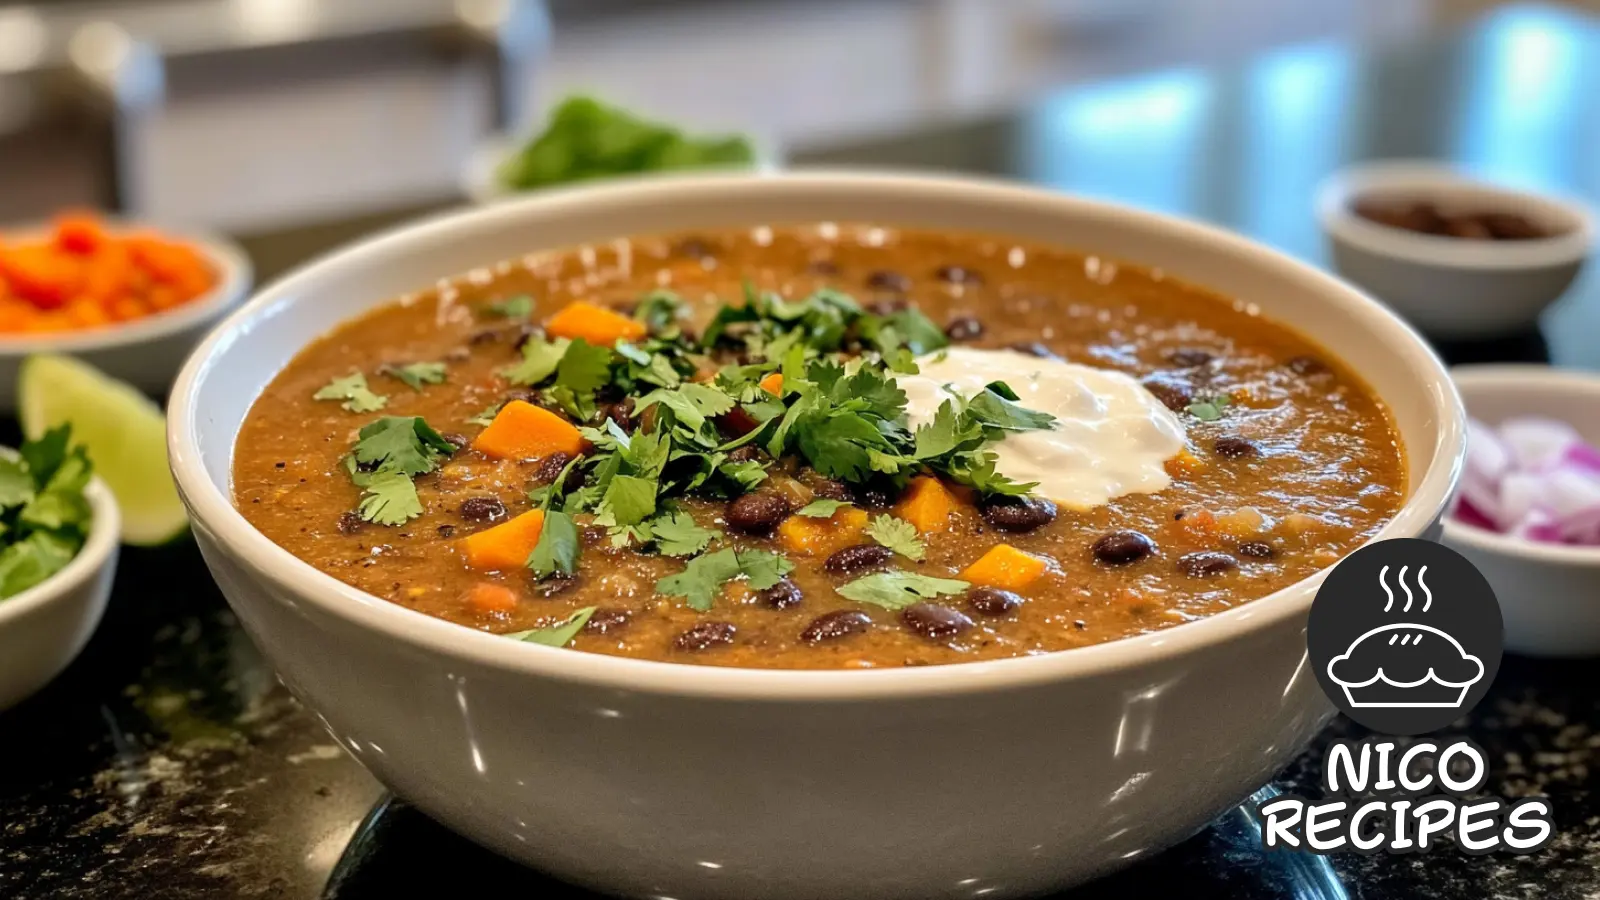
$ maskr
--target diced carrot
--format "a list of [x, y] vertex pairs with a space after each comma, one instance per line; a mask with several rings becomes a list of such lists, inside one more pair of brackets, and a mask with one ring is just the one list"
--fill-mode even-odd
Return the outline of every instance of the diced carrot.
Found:
[[961, 572], [960, 578], [975, 584], [1015, 591], [1025, 589], [1043, 575], [1049, 567], [1049, 560], [1026, 553], [1006, 544], [1001, 544], [992, 548]]
[[1186, 448], [1179, 450], [1177, 455], [1167, 460], [1164, 464], [1164, 468], [1173, 479], [1180, 479], [1192, 477], [1205, 469], [1206, 464]]
[[64, 304], [76, 291], [80, 278], [79, 268], [68, 257], [47, 246], [31, 245], [7, 248], [0, 256], [0, 275], [8, 279], [14, 292], [40, 309], [55, 309]]
[[925, 475], [912, 478], [903, 497], [894, 510], [899, 517], [911, 523], [920, 533], [932, 533], [943, 532], [949, 528], [949, 520], [956, 504], [955, 498], [937, 478]]
[[468, 593], [468, 603], [477, 611], [483, 613], [513, 612], [519, 603], [516, 592], [505, 586], [489, 582], [481, 582], [474, 585]]
[[124, 297], [114, 301], [111, 305], [109, 311], [112, 318], [121, 321], [126, 321], [142, 317], [150, 312], [149, 306], [142, 301], [134, 297]]
[[613, 346], [620, 340], [635, 341], [645, 336], [647, 329], [644, 323], [597, 305], [583, 301], [575, 301], [562, 308], [546, 323], [545, 329], [548, 336], [572, 339], [582, 338], [591, 344], [608, 347]]
[[778, 372], [773, 372], [762, 378], [759, 382], [760, 387], [768, 393], [781, 396], [783, 388], [783, 375]]
[[472, 441], [473, 448], [491, 457], [529, 459], [560, 452], [576, 455], [583, 450], [583, 440], [577, 428], [557, 414], [521, 400], [514, 400], [504, 405], [491, 423]]
[[863, 529], [867, 526], [869, 517], [866, 511], [854, 506], [842, 506], [828, 519], [800, 516], [790, 516], [779, 525], [778, 532], [783, 545], [791, 552], [806, 555], [827, 555], [860, 542]]
[[537, 544], [542, 528], [544, 514], [542, 510], [534, 509], [519, 515], [505, 522], [462, 539], [461, 548], [468, 566], [482, 570], [511, 570], [523, 567]]
[[67, 252], [82, 255], [95, 254], [106, 243], [106, 234], [102, 222], [91, 213], [76, 212], [63, 214], [55, 220], [55, 240], [58, 247]]

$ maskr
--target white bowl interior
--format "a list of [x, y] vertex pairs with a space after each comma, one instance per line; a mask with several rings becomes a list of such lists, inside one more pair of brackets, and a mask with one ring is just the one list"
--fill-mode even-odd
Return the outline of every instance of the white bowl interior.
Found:
[[[1441, 512], [1459, 469], [1463, 427], [1458, 401], [1440, 363], [1410, 328], [1378, 304], [1329, 276], [1225, 232], [1174, 219], [1017, 186], [978, 181], [861, 174], [793, 173], [777, 177], [706, 175], [654, 178], [555, 192], [435, 218], [335, 254], [262, 292], [205, 340], [188, 363], [173, 392], [169, 441], [175, 475], [196, 519], [237, 548], [266, 560], [369, 623], [386, 622], [411, 634], [431, 633], [433, 646], [478, 646], [475, 655], [514, 656], [495, 638], [432, 620], [398, 624], [400, 617], [427, 618], [352, 590], [290, 556], [251, 528], [231, 506], [230, 469], [235, 436], [255, 397], [304, 344], [358, 313], [449, 276], [539, 250], [652, 232], [822, 221], [855, 221], [1013, 235], [1131, 261], [1224, 293], [1266, 316], [1291, 321], [1359, 372], [1390, 406], [1408, 451], [1410, 503], [1380, 535], [1417, 535]], [[1030, 666], [1042, 673], [1112, 661], [1129, 646], [1164, 646], [1162, 652], [1232, 633], [1249, 619], [1300, 612], [1310, 596], [1269, 598], [1169, 632], [1165, 639], [1134, 639], [1049, 657], [1001, 661], [993, 669], [1007, 672]], [[781, 679], [869, 676], [923, 685], [935, 679], [979, 685], [987, 663], [862, 673], [727, 672], [710, 667], [669, 666], [659, 684], [715, 680], [755, 685]], [[628, 661], [603, 656], [577, 662], [562, 654], [561, 673], [627, 671]], [[556, 669], [533, 656], [526, 656], [528, 666]], [[951, 677], [939, 670], [965, 669]]]

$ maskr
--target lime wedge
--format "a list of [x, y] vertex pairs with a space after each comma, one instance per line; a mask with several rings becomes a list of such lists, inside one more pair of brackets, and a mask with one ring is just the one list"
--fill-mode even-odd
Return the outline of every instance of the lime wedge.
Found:
[[24, 435], [31, 439], [62, 423], [71, 423], [74, 441], [84, 444], [95, 470], [115, 496], [122, 514], [122, 541], [130, 545], [151, 546], [166, 543], [182, 535], [187, 528], [186, 515], [171, 477], [167, 461], [164, 417], [160, 408], [137, 390], [76, 359], [53, 355], [34, 355], [21, 363], [18, 385], [18, 411]]

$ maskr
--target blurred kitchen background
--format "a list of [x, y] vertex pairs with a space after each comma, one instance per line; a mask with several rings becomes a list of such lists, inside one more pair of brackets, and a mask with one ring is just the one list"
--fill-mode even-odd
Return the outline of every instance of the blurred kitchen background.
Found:
[[580, 89], [676, 124], [750, 132], [791, 162], [888, 164], [997, 172], [1218, 220], [1294, 250], [1315, 239], [1307, 190], [1340, 160], [1388, 155], [1445, 156], [1534, 186], [1600, 186], [1600, 128], [1596, 23], [1582, 5], [1499, 5], [1482, 0], [447, 0], [65, 0], [17, 5], [0, 0], [0, 221], [27, 220], [69, 205], [99, 206], [151, 219], [290, 241], [251, 246], [268, 255], [328, 243], [320, 228], [350, 229], [459, 200], [462, 163], [485, 135], [532, 130], [553, 101]]

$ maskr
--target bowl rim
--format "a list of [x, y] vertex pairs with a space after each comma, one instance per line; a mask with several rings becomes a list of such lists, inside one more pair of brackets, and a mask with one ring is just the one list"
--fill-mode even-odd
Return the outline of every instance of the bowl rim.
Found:
[[[22, 356], [41, 353], [89, 353], [157, 341], [208, 322], [244, 298], [252, 284], [253, 266], [247, 253], [234, 241], [212, 232], [167, 228], [140, 221], [127, 221], [110, 218], [103, 221], [116, 230], [149, 228], [168, 238], [197, 247], [218, 270], [218, 282], [201, 297], [170, 310], [154, 313], [129, 322], [112, 323], [87, 329], [22, 336], [0, 335], [0, 356]], [[49, 226], [42, 222], [0, 228], [0, 238], [11, 239], [37, 237]]]
[[[1534, 393], [1554, 385], [1592, 393], [1600, 402], [1600, 374], [1539, 364], [1471, 364], [1452, 367], [1449, 372], [1466, 406], [1468, 393], [1474, 388], [1487, 386], [1508, 387]], [[1600, 548], [1537, 542], [1495, 532], [1457, 520], [1447, 512], [1443, 520], [1444, 533], [1452, 541], [1469, 546], [1475, 550], [1535, 562], [1600, 568]]]
[[36, 611], [68, 596], [88, 583], [109, 563], [120, 543], [121, 521], [120, 509], [112, 493], [99, 476], [95, 474], [85, 488], [85, 496], [91, 507], [93, 519], [84, 544], [66, 566], [39, 583], [7, 599], [0, 600], [0, 630]]
[[563, 208], [608, 200], [670, 204], [719, 192], [822, 189], [915, 192], [931, 199], [1045, 204], [1059, 214], [1118, 218], [1251, 259], [1340, 304], [1356, 319], [1401, 338], [1404, 362], [1430, 376], [1422, 388], [1436, 406], [1440, 438], [1411, 465], [1423, 465], [1423, 474], [1404, 506], [1370, 540], [1421, 535], [1443, 512], [1464, 464], [1465, 416], [1442, 362], [1416, 331], [1377, 301], [1320, 269], [1223, 229], [1179, 218], [996, 179], [841, 170], [819, 170], [776, 174], [690, 174], [633, 179], [545, 191], [502, 203], [437, 214], [336, 249], [267, 287], [206, 336], [181, 369], [169, 400], [168, 441], [172, 473], [197, 529], [260, 578], [338, 622], [470, 665], [570, 684], [663, 695], [770, 701], [861, 701], [999, 691], [1150, 665], [1237, 638], [1306, 612], [1329, 567], [1270, 595], [1182, 626], [1062, 652], [937, 666], [843, 671], [734, 668], [641, 660], [519, 643], [432, 617], [356, 589], [290, 554], [248, 523], [225, 491], [210, 481], [201, 458], [196, 393], [224, 351], [248, 331], [252, 319], [309, 295], [307, 288], [328, 273], [443, 238], [462, 223], [504, 222], [509, 228], [533, 208], [557, 217]]
[[[1595, 218], [1588, 206], [1578, 199], [1514, 187], [1474, 174], [1461, 167], [1434, 160], [1414, 159], [1376, 160], [1343, 168], [1324, 178], [1315, 190], [1314, 208], [1325, 234], [1372, 254], [1421, 265], [1473, 271], [1499, 271], [1544, 268], [1578, 263], [1589, 255], [1597, 237]], [[1433, 235], [1417, 234], [1371, 222], [1353, 213], [1349, 200], [1367, 191], [1410, 190], [1499, 198], [1510, 204], [1538, 210], [1545, 217], [1565, 222], [1570, 230], [1549, 237], [1523, 241], [1472, 241]]]

